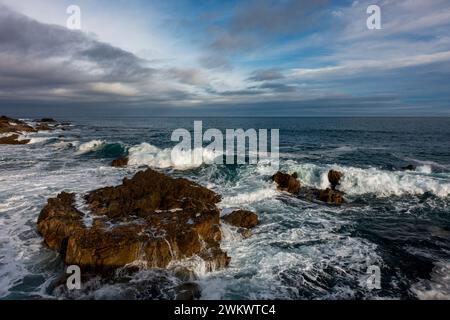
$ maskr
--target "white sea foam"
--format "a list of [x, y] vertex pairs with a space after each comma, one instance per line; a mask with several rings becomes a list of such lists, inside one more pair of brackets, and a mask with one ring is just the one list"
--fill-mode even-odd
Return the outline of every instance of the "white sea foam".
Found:
[[99, 150], [100, 149], [104, 146], [106, 142], [103, 140], [91, 140], [91, 141], [81, 144], [78, 149], [78, 154], [83, 154]]
[[327, 175], [330, 169], [335, 169], [344, 173], [339, 189], [351, 195], [374, 194], [380, 197], [393, 196], [391, 195], [399, 196], [409, 194], [420, 195], [429, 192], [440, 197], [447, 197], [450, 193], [450, 178], [436, 177], [431, 175], [430, 168], [426, 166], [421, 167], [416, 171], [388, 171], [375, 168], [367, 168], [345, 167], [337, 165], [333, 166], [320, 166], [313, 164], [296, 164], [291, 161], [289, 169], [297, 172], [301, 181], [307, 185], [323, 189], [329, 186]]
[[185, 170], [195, 168], [200, 166], [204, 163], [212, 163], [216, 157], [215, 153], [208, 149], [202, 149], [203, 161], [194, 161], [192, 154], [197, 150], [189, 151], [184, 151], [178, 150], [174, 151], [170, 148], [162, 149], [148, 143], [142, 143], [129, 149], [129, 160], [128, 164], [137, 166], [146, 165], [155, 168], [174, 168], [180, 170]]
[[271, 198], [277, 195], [276, 189], [272, 188], [266, 188], [255, 191], [249, 192], [244, 192], [236, 195], [228, 196], [224, 196], [220, 204], [223, 207], [234, 207], [246, 204], [253, 203], [267, 199]]
[[52, 147], [54, 147], [58, 149], [64, 149], [74, 147], [78, 147], [80, 143], [78, 142], [80, 141], [67, 141], [61, 140], [52, 144]]

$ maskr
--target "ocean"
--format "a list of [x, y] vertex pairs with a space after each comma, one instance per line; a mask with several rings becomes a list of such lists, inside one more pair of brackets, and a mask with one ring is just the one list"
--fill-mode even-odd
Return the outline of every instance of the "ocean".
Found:
[[[180, 280], [164, 270], [141, 270], [133, 274], [106, 280], [95, 277], [83, 284], [83, 290], [68, 293], [63, 290], [54, 290], [55, 284], [64, 272], [64, 266], [58, 254], [46, 248], [36, 230], [37, 217], [48, 199], [63, 191], [82, 194], [100, 187], [120, 184], [123, 177], [130, 177], [146, 165], [173, 176], [189, 178], [219, 193], [223, 197], [219, 205], [223, 215], [239, 207], [257, 212], [261, 223], [253, 231], [253, 236], [243, 240], [233, 228], [222, 223], [223, 240], [222, 246], [232, 258], [229, 268], [207, 273], [200, 261], [193, 265], [202, 291], [201, 299], [411, 299], [450, 298], [450, 118], [209, 118], [171, 118], [121, 114], [86, 114], [80, 113], [52, 115], [59, 121], [70, 121], [70, 130], [32, 133], [30, 144], [21, 146], [0, 146], [0, 299], [51, 299], [55, 298], [96, 299], [172, 299], [174, 287], [180, 284]], [[345, 173], [339, 189], [345, 193], [346, 203], [340, 206], [309, 202], [278, 191], [270, 178], [274, 171], [264, 165], [203, 165], [182, 170], [170, 166], [167, 150], [176, 143], [170, 141], [172, 131], [178, 128], [193, 130], [194, 120], [203, 120], [203, 129], [280, 129], [280, 170], [297, 174], [303, 185], [326, 189], [328, 170], [335, 169]], [[123, 168], [112, 168], [110, 162], [128, 152], [133, 165]], [[367, 286], [368, 271], [375, 268], [379, 271], [379, 288]], [[408, 164], [416, 166], [412, 172], [397, 169]], [[20, 118], [32, 119], [32, 115], [19, 114]]]

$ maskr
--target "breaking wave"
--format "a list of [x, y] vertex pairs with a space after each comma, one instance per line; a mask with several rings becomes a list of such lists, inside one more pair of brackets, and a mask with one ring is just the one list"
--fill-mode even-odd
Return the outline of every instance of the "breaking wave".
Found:
[[78, 154], [84, 154], [99, 150], [100, 149], [104, 146], [106, 142], [103, 140], [91, 140], [91, 141], [81, 144], [78, 148]]
[[379, 197], [410, 195], [421, 195], [427, 193], [431, 193], [439, 197], [446, 197], [450, 195], [450, 184], [448, 174], [433, 175], [430, 167], [426, 165], [417, 168], [416, 171], [390, 171], [373, 168], [362, 168], [338, 166], [320, 166], [313, 164], [294, 164], [290, 163], [289, 169], [297, 172], [302, 182], [308, 185], [322, 189], [328, 187], [328, 183], [327, 174], [330, 169], [335, 169], [344, 173], [344, 176], [339, 187], [340, 190], [350, 195], [374, 194]]
[[185, 170], [199, 167], [204, 163], [213, 163], [217, 155], [217, 154], [210, 150], [206, 149], [202, 149], [203, 161], [195, 161], [192, 154], [198, 150], [189, 151], [175, 150], [168, 148], [162, 149], [148, 143], [142, 143], [138, 145], [131, 147], [128, 152], [129, 154], [129, 165], [139, 166], [144, 165], [155, 168], [172, 168], [180, 170]]

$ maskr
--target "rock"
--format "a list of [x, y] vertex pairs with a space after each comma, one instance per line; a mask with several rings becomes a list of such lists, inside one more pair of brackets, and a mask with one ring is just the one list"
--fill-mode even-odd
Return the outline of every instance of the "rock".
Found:
[[15, 134], [11, 134], [13, 135], [2, 137], [0, 137], [0, 144], [19, 145], [21, 145], [29, 143], [31, 141], [28, 139], [18, 140], [19, 136], [20, 135]]
[[238, 228], [238, 233], [242, 235], [241, 236], [245, 239], [250, 238], [253, 234], [251, 230], [249, 229], [244, 228], [240, 228], [239, 230]]
[[179, 285], [175, 289], [176, 295], [175, 299], [178, 300], [190, 300], [199, 299], [201, 296], [201, 289], [199, 285], [195, 283], [191, 282], [190, 282]]
[[57, 123], [55, 122], [57, 121], [52, 118], [43, 118], [38, 122], [45, 123]]
[[123, 157], [116, 159], [112, 161], [111, 166], [116, 167], [125, 167], [128, 163], [128, 157]]
[[257, 214], [253, 212], [246, 210], [237, 210], [223, 217], [223, 220], [228, 224], [238, 227], [243, 228], [250, 229], [256, 226], [259, 222]]
[[344, 202], [343, 195], [341, 192], [328, 188], [325, 190], [320, 191], [319, 196], [318, 195], [319, 200], [328, 203], [337, 204], [341, 204]]
[[300, 182], [297, 178], [298, 178], [297, 173], [294, 173], [291, 175], [279, 171], [274, 175], [272, 176], [272, 180], [277, 183], [278, 187], [279, 190], [284, 191], [295, 194], [299, 192], [301, 187]]
[[[52, 249], [57, 250], [61, 253], [66, 264], [80, 266], [83, 270], [106, 271], [124, 266], [134, 261], [138, 260], [150, 268], [156, 267], [163, 268], [167, 267], [171, 261], [185, 259], [195, 255], [199, 256], [205, 260], [210, 271], [225, 267], [229, 264], [230, 259], [220, 247], [221, 237], [219, 211], [216, 205], [220, 200], [220, 196], [210, 190], [188, 180], [179, 178], [175, 179], [153, 170], [140, 171], [131, 179], [125, 178], [120, 186], [103, 188], [90, 192], [84, 198], [91, 212], [82, 214], [75, 206], [75, 195], [63, 192], [55, 198], [51, 198], [41, 212], [38, 221], [38, 231], [43, 237], [46, 244]], [[94, 218], [92, 226], [86, 226], [84, 222], [85, 214]]]
[[37, 131], [35, 129], [24, 122], [20, 120], [15, 119], [4, 116], [0, 116], [0, 133], [12, 133], [29, 132], [33, 132]]
[[414, 171], [416, 170], [416, 166], [415, 166], [411, 164], [408, 165], [403, 167], [399, 168], [404, 171]]
[[334, 190], [335, 190], [336, 186], [340, 184], [340, 179], [341, 179], [343, 175], [341, 172], [333, 170], [330, 170], [328, 173], [328, 179], [331, 185], [331, 189]]
[[39, 123], [35, 128], [35, 130], [40, 131], [49, 131], [54, 130], [53, 128], [49, 127], [50, 126], [46, 123]]

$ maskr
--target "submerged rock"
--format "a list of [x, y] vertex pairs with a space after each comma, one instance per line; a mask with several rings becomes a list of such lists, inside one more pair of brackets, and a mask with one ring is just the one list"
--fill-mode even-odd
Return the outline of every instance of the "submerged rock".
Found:
[[55, 122], [57, 121], [52, 118], [41, 118], [43, 119], [39, 120], [39, 122], [44, 123], [57, 123]]
[[253, 235], [252, 231], [249, 229], [244, 228], [240, 228], [239, 230], [238, 228], [238, 232], [242, 237], [242, 238], [246, 239], [249, 238]]
[[[166, 268], [171, 261], [185, 259], [195, 255], [199, 256], [205, 260], [208, 270], [222, 268], [228, 265], [230, 259], [220, 247], [221, 235], [219, 224], [219, 209], [215, 206], [220, 200], [220, 196], [210, 190], [188, 180], [180, 178], [175, 179], [153, 170], [140, 171], [131, 179], [125, 178], [120, 186], [102, 188], [88, 193], [84, 198], [91, 213], [83, 213], [75, 207], [75, 194], [61, 193], [55, 198], [51, 198], [41, 212], [38, 221], [38, 230], [45, 242], [51, 249], [58, 250], [62, 255], [66, 264], [78, 265], [85, 270], [106, 271], [124, 266], [135, 261], [139, 261], [148, 267]], [[88, 226], [83, 222], [90, 216], [93, 220], [92, 226]]]
[[335, 190], [336, 186], [340, 184], [340, 180], [343, 176], [343, 174], [341, 172], [333, 170], [330, 170], [328, 173], [328, 179], [331, 185], [331, 189], [334, 190]]
[[293, 173], [292, 175], [278, 171], [275, 175], [272, 176], [272, 180], [277, 183], [277, 185], [278, 189], [282, 191], [286, 191], [290, 193], [295, 194], [299, 192], [301, 186], [300, 181], [296, 178], [298, 178], [297, 173]]
[[51, 131], [55, 129], [53, 128], [52, 128], [46, 123], [40, 123], [34, 128], [38, 131]]
[[343, 197], [343, 193], [332, 189], [328, 188], [320, 191], [318, 198], [319, 200], [327, 203], [336, 204], [342, 204], [344, 201]]
[[129, 160], [128, 157], [122, 157], [117, 159], [116, 159], [112, 161], [111, 166], [116, 167], [125, 167], [128, 163]]
[[254, 227], [259, 224], [259, 222], [257, 214], [253, 212], [246, 210], [237, 210], [223, 217], [223, 220], [228, 224], [238, 227], [243, 228], [250, 229]]
[[416, 166], [411, 164], [408, 165], [403, 167], [399, 168], [404, 171], [414, 171], [416, 170]]

